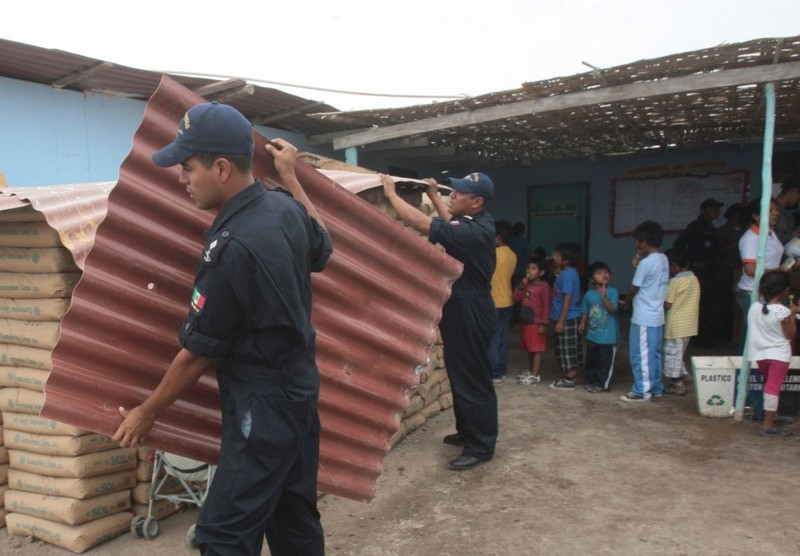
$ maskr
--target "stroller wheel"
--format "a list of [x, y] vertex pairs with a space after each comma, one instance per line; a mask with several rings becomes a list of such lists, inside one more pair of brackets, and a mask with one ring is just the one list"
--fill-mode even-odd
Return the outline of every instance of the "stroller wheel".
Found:
[[144, 538], [144, 531], [143, 527], [144, 525], [145, 517], [140, 515], [136, 515], [133, 519], [131, 523], [131, 534], [136, 538]]
[[195, 539], [195, 530], [196, 526], [192, 525], [187, 531], [186, 540], [188, 546], [193, 549], [197, 549], [197, 545]]
[[149, 517], [144, 520], [143, 527], [143, 533], [145, 538], [149, 540], [154, 538], [158, 536], [159, 532], [159, 525], [158, 520], [154, 517]]

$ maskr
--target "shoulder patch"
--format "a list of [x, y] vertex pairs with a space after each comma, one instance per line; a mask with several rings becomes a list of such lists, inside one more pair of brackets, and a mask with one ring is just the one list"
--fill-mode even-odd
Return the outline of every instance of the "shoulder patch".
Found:
[[192, 294], [191, 305], [192, 309], [194, 310], [195, 314], [201, 313], [204, 307], [207, 298], [200, 291], [197, 287], [195, 287]]
[[203, 251], [202, 260], [206, 263], [215, 266], [222, 252], [232, 236], [228, 230], [222, 230], [222, 231], [210, 238]]

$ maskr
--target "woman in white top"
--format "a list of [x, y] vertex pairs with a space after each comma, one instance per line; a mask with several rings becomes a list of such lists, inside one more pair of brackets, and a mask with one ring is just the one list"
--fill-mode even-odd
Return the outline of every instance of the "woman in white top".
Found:
[[[739, 241], [739, 249], [742, 262], [742, 273], [736, 290], [736, 301], [742, 312], [743, 318], [741, 330], [741, 337], [738, 344], [738, 353], [742, 353], [747, 330], [747, 316], [751, 301], [751, 295], [754, 288], [754, 278], [758, 248], [758, 242], [760, 218], [760, 199], [755, 199], [748, 206], [751, 216], [751, 226], [742, 236]], [[779, 215], [777, 204], [773, 198], [770, 205], [769, 224], [765, 256], [765, 270], [780, 268], [784, 247], [774, 231]]]

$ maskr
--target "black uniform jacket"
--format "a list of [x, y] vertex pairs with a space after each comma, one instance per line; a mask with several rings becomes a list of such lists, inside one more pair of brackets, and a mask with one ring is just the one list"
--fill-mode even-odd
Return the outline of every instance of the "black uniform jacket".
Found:
[[215, 365], [218, 377], [226, 373], [257, 377], [263, 373], [279, 374], [288, 397], [316, 396], [319, 384], [314, 345], [315, 333], [310, 321], [311, 309], [311, 274], [324, 268], [332, 252], [332, 244], [327, 233], [287, 191], [281, 189], [267, 190], [258, 181], [224, 204], [206, 235], [207, 241], [197, 265], [191, 306], [179, 336], [182, 345], [194, 355], [216, 359]]

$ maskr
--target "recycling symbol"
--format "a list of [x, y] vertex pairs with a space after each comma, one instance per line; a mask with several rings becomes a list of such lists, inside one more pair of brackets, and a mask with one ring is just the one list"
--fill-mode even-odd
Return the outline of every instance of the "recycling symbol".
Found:
[[724, 399], [721, 396], [717, 395], [713, 395], [706, 403], [710, 406], [723, 406], [725, 403]]

